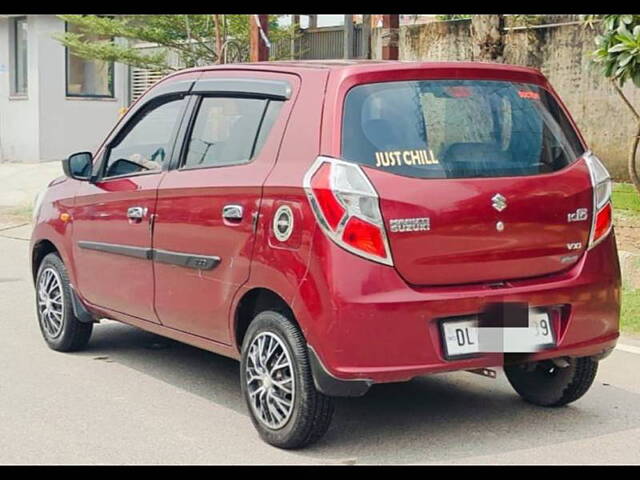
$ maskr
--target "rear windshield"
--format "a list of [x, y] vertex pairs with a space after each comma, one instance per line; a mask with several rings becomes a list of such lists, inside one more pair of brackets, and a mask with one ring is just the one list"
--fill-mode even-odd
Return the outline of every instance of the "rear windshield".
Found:
[[464, 80], [434, 80], [378, 83], [357, 86], [350, 90], [345, 101], [342, 141], [342, 157], [346, 160], [406, 176], [430, 178], [457, 178], [532, 175], [556, 171], [575, 161], [584, 151], [580, 141], [560, 107], [548, 92], [536, 85], [496, 81]]

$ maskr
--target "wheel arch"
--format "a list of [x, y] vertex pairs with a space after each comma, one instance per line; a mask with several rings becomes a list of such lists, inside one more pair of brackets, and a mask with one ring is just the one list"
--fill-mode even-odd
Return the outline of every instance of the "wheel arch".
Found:
[[60, 250], [58, 248], [51, 240], [47, 239], [41, 239], [35, 243], [32, 249], [31, 254], [31, 260], [32, 278], [35, 285], [36, 278], [38, 271], [40, 265], [45, 256], [51, 253], [55, 253], [61, 256]]
[[276, 311], [286, 316], [300, 328], [300, 326], [292, 309], [282, 296], [269, 288], [261, 287], [254, 287], [244, 293], [236, 305], [233, 320], [233, 335], [238, 351], [241, 350], [243, 340], [247, 330], [256, 315], [261, 312], [267, 310], [271, 310]]

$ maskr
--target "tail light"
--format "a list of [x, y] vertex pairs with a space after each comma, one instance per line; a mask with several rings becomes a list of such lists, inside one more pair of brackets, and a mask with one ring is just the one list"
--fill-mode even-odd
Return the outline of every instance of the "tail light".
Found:
[[359, 166], [339, 160], [322, 156], [318, 157], [304, 178], [304, 187], [315, 215], [320, 225], [329, 238], [342, 248], [367, 259], [387, 265], [393, 265], [388, 241], [380, 208], [378, 195], [375, 189]]
[[600, 160], [591, 152], [587, 152], [584, 156], [590, 172], [593, 189], [594, 203], [592, 225], [589, 243], [589, 248], [592, 248], [605, 238], [611, 230], [612, 226], [612, 209], [611, 200], [612, 184], [610, 176], [607, 170]]

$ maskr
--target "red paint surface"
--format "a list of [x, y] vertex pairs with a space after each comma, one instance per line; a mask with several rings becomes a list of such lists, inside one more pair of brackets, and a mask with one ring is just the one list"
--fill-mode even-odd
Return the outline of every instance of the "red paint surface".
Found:
[[[507, 280], [545, 275], [567, 269], [575, 262], [563, 263], [568, 254], [581, 254], [587, 247], [592, 216], [583, 221], [567, 223], [567, 213], [583, 207], [590, 207], [593, 201], [589, 173], [585, 162], [581, 160], [560, 171], [549, 174], [521, 177], [452, 179], [420, 179], [403, 177], [372, 169], [365, 170], [380, 195], [382, 212], [387, 224], [391, 218], [430, 218], [430, 231], [388, 233], [394, 262], [401, 276], [409, 283], [415, 285], [442, 285]], [[492, 206], [492, 198], [497, 192], [507, 198], [507, 208], [498, 213]], [[568, 252], [567, 243], [581, 242], [581, 250]], [[504, 223], [504, 230], [499, 232], [495, 226], [499, 220]]]

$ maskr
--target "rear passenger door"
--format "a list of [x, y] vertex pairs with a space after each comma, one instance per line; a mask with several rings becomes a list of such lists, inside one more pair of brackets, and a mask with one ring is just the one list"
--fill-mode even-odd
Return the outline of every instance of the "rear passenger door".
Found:
[[192, 90], [190, 122], [184, 122], [182, 147], [174, 159], [174, 164], [159, 186], [153, 239], [155, 282], [155, 306], [158, 317], [163, 325], [230, 345], [229, 310], [234, 294], [248, 278], [263, 183], [275, 161], [291, 104], [292, 80], [286, 75], [261, 74], [244, 77], [227, 72], [204, 73]]

